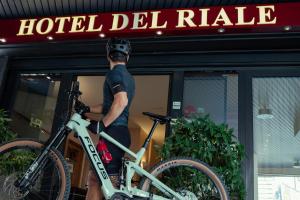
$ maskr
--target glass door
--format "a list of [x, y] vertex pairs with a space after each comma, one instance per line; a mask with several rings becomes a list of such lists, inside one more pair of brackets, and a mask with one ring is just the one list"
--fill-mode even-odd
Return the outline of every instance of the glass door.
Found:
[[60, 77], [58, 76], [43, 74], [21, 74], [11, 115], [12, 120], [10, 124], [13, 131], [18, 134], [18, 137], [25, 138], [35, 138], [42, 141], [46, 141], [49, 138], [51, 133], [54, 115], [60, 83]]
[[261, 78], [252, 78], [253, 106], [254, 157], [254, 167], [255, 199], [262, 200], [291, 200], [300, 199], [300, 122], [300, 77], [261, 77]]

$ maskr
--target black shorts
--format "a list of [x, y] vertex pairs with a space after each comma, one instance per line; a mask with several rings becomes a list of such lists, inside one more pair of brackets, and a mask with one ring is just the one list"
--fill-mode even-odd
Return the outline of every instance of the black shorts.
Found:
[[[106, 168], [108, 174], [110, 175], [119, 173], [122, 166], [122, 157], [124, 156], [125, 152], [119, 148], [117, 146], [106, 140], [105, 140], [108, 149], [112, 156], [112, 160], [109, 164], [105, 164], [105, 168]], [[126, 147], [129, 148], [131, 143], [131, 139], [128, 127], [124, 126], [110, 126], [105, 130], [103, 131], [113, 138]]]

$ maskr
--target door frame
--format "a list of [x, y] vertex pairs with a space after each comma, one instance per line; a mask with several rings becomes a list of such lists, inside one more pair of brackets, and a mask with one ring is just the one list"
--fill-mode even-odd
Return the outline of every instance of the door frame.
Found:
[[239, 113], [239, 136], [238, 138], [241, 144], [245, 145], [245, 150], [246, 156], [243, 165], [243, 174], [246, 187], [247, 196], [246, 200], [255, 200], [255, 188], [255, 184], [254, 180], [255, 176], [254, 171], [254, 143], [253, 120], [253, 101], [252, 80], [253, 78], [290, 77], [300, 77], [300, 67], [298, 68], [296, 67], [290, 68], [283, 66], [281, 68], [273, 69], [268, 69], [256, 68], [252, 70], [242, 71], [239, 72], [239, 101], [238, 105]]

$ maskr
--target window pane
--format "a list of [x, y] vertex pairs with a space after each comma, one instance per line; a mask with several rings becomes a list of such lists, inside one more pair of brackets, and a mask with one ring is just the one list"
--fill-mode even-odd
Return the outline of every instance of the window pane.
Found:
[[209, 114], [212, 119], [217, 123], [227, 123], [229, 127], [234, 128], [234, 132], [237, 137], [238, 125], [238, 75], [225, 75], [217, 77], [186, 77], [184, 81], [184, 91], [183, 114], [186, 117], [190, 117], [195, 113], [207, 115], [205, 114]]
[[293, 200], [300, 199], [300, 179], [299, 177], [295, 177], [271, 176], [259, 176], [258, 179], [258, 186], [259, 199], [270, 200]]
[[40, 140], [45, 141], [49, 138], [51, 132], [53, 119], [55, 110], [57, 97], [60, 84], [60, 81], [55, 81], [50, 77], [34, 75], [36, 76], [24, 76], [26, 75], [20, 77], [20, 83], [17, 92], [12, 114], [12, 121], [10, 124], [13, 131], [17, 133], [18, 137], [35, 138]]
[[256, 199], [262, 200], [273, 199], [299, 199], [299, 187], [300, 165], [297, 163], [300, 159], [299, 149], [300, 145], [300, 100], [300, 78], [296, 77], [284, 78], [253, 78], [253, 114], [254, 146], [255, 181], [256, 187], [255, 193]]

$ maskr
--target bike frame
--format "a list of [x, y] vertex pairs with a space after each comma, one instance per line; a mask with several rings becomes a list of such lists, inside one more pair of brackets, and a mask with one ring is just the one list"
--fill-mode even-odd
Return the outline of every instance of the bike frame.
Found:
[[158, 122], [156, 121], [151, 130], [150, 134], [144, 144], [142, 148], [136, 153], [131, 151], [104, 132], [101, 132], [99, 135], [112, 143], [127, 153], [135, 159], [135, 162], [129, 161], [125, 161], [126, 171], [126, 180], [125, 185], [121, 185], [119, 190], [114, 188], [108, 174], [107, 173], [95, 147], [89, 135], [87, 128], [86, 128], [90, 123], [82, 118], [80, 114], [74, 113], [67, 125], [67, 127], [75, 132], [76, 135], [79, 139], [87, 155], [99, 181], [102, 183], [102, 190], [104, 195], [106, 199], [110, 199], [113, 195], [117, 193], [121, 193], [131, 197], [135, 196], [140, 197], [151, 198], [155, 200], [164, 200], [168, 199], [161, 196], [155, 195], [150, 194], [150, 193], [131, 186], [131, 181], [135, 173], [136, 173], [142, 176], [145, 176], [151, 180], [153, 186], [154, 186], [167, 195], [179, 199], [184, 199], [184, 197], [177, 193], [139, 166], [140, 163], [150, 139], [151, 136]]

